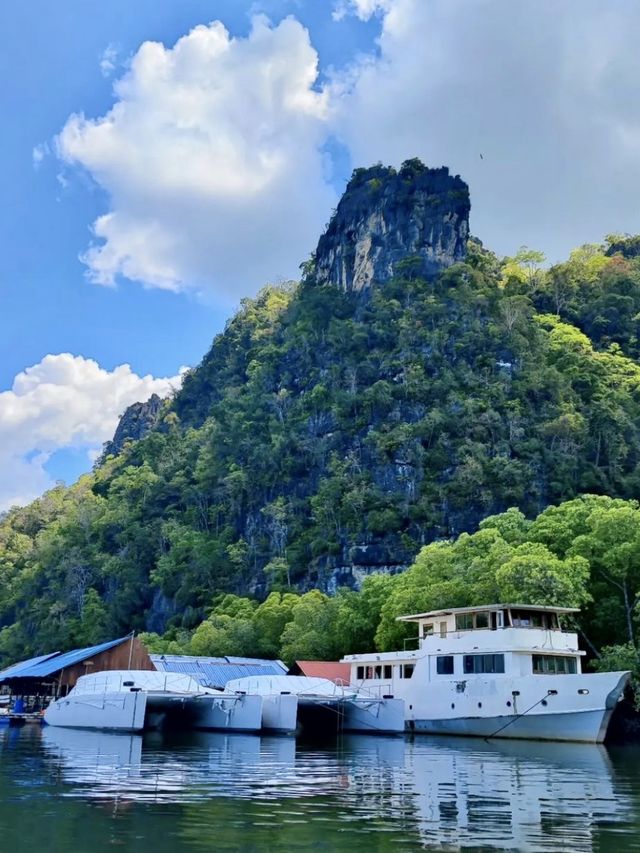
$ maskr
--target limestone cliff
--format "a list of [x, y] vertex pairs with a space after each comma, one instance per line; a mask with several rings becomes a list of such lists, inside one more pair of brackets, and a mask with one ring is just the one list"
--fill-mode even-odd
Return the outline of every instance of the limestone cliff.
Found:
[[333, 284], [347, 291], [366, 291], [373, 283], [383, 283], [397, 273], [399, 262], [411, 263], [412, 274], [430, 277], [465, 257], [468, 237], [470, 204], [467, 184], [458, 176], [451, 176], [446, 167], [431, 169], [414, 159], [405, 162], [399, 171], [379, 165], [371, 168], [356, 170], [325, 232], [320, 239], [315, 255], [315, 277], [318, 284]]
[[149, 433], [157, 424], [163, 401], [157, 394], [153, 394], [146, 402], [138, 402], [133, 404], [126, 409], [119, 422], [112, 440], [104, 445], [103, 460], [110, 455], [115, 455], [121, 452], [126, 442], [139, 440]]

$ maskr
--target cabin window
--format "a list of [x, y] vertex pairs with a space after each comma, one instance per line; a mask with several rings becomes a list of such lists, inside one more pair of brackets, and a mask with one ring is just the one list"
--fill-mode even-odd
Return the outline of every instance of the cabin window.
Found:
[[358, 666], [356, 671], [357, 675], [357, 680], [364, 680], [365, 676], [365, 667], [363, 666]]
[[460, 631], [479, 629], [488, 629], [490, 626], [490, 613], [485, 611], [474, 613], [468, 613], [456, 614], [456, 629]]
[[449, 655], [447, 656], [438, 656], [436, 662], [437, 673], [440, 674], [452, 675], [454, 671], [454, 663], [453, 656]]
[[515, 610], [511, 612], [511, 621], [513, 627], [533, 628], [540, 628], [545, 629], [550, 628], [554, 629], [557, 623], [554, 619], [555, 614], [547, 614], [542, 612], [532, 611], [521, 611]]
[[576, 674], [577, 669], [576, 658], [570, 657], [555, 655], [533, 655], [533, 674]]
[[485, 629], [489, 627], [489, 616], [488, 612], [481, 612], [475, 614], [475, 628], [478, 629], [484, 628]]
[[433, 635], [434, 631], [434, 627], [433, 623], [429, 623], [427, 624], [423, 624], [422, 629], [422, 636], [424, 637], [428, 636]]
[[410, 664], [406, 664], [400, 666], [401, 673], [401, 677], [409, 680], [412, 676], [416, 665]]
[[473, 621], [473, 613], [464, 613], [462, 614], [456, 614], [456, 629], [461, 631], [464, 630], [472, 630], [474, 626]]
[[478, 655], [465, 655], [463, 659], [463, 668], [464, 674], [505, 673], [504, 658], [504, 654], [480, 654]]
[[393, 675], [393, 667], [390, 665], [385, 665], [384, 668], [384, 678], [387, 679], [392, 679]]

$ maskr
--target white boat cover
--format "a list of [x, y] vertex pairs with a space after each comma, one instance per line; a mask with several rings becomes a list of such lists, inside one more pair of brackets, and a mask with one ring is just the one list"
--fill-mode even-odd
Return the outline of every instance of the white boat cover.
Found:
[[181, 694], [208, 694], [221, 695], [221, 692], [205, 688], [190, 676], [181, 674], [146, 670], [115, 670], [113, 671], [103, 671], [82, 676], [78, 680], [72, 692], [77, 695], [82, 694], [129, 692], [137, 688], [144, 692], [165, 692]]
[[266, 696], [287, 693], [300, 696], [304, 695], [337, 698], [351, 698], [357, 695], [357, 691], [348, 687], [342, 687], [327, 679], [316, 677], [280, 675], [262, 675], [258, 676], [249, 676], [229, 681], [225, 687], [229, 690], [243, 692], [254, 695]]

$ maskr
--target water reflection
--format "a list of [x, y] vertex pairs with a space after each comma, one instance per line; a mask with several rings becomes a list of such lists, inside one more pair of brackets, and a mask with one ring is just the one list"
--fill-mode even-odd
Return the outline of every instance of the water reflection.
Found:
[[[603, 747], [592, 746], [436, 738], [402, 739], [351, 735], [326, 744], [300, 744], [291, 738], [205, 733], [176, 737], [128, 735], [46, 728], [40, 733], [5, 734], [0, 769], [6, 762], [7, 750], [14, 750], [14, 783], [38, 770], [34, 797], [40, 785], [55, 802], [100, 806], [99, 819], [110, 818], [109, 844], [122, 843], [134, 851], [136, 839], [156, 852], [194, 849], [353, 850], [354, 845], [375, 843], [376, 851], [403, 846], [447, 850], [466, 848], [553, 851], [570, 849], [577, 851], [637, 849], [637, 772], [628, 754], [611, 756]], [[100, 835], [87, 817], [87, 836], [94, 839], [89, 849], [100, 849]], [[8, 817], [0, 810], [0, 823]]]

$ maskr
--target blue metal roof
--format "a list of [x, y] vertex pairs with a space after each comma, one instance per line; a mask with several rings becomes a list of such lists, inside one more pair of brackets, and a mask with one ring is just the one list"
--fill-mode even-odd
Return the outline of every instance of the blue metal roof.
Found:
[[194, 678], [201, 684], [208, 687], [224, 687], [228, 681], [246, 676], [263, 675], [281, 675], [286, 673], [286, 667], [279, 661], [233, 657], [222, 658], [216, 657], [208, 658], [172, 655], [151, 655], [151, 659], [157, 670], [168, 672], [174, 672], [189, 675]]
[[19, 675], [20, 671], [40, 663], [50, 658], [60, 654], [58, 651], [51, 653], [31, 658], [31, 659], [13, 664], [0, 672], [0, 681], [17, 674]]
[[93, 656], [116, 646], [130, 639], [130, 634], [128, 636], [115, 640], [92, 646], [74, 650], [64, 653], [55, 653], [37, 658], [33, 658], [15, 665], [0, 673], [0, 680], [11, 678], [42, 678], [53, 674]]

